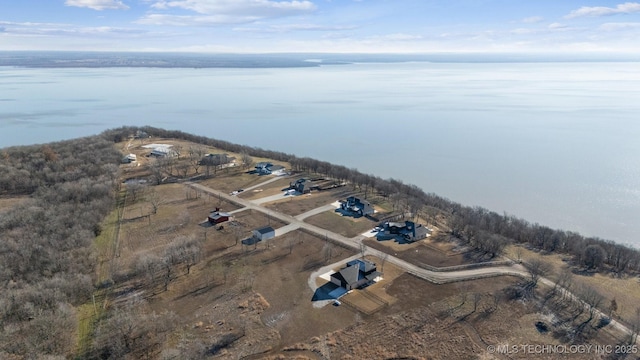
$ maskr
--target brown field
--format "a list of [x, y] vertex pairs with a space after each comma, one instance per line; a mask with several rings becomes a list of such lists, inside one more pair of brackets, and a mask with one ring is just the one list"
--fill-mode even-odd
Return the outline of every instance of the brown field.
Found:
[[261, 183], [269, 179], [269, 177], [254, 175], [256, 174], [249, 174], [245, 171], [236, 167], [235, 169], [230, 169], [228, 173], [222, 172], [211, 178], [204, 180], [198, 183], [214, 189], [228, 193], [240, 189], [244, 189]]
[[[399, 277], [388, 287], [387, 292], [399, 300], [394, 304], [369, 316], [361, 314], [356, 323], [349, 327], [290, 346], [281, 354], [288, 359], [303, 355], [309, 358], [372, 359], [409, 358], [416, 359], [529, 359], [533, 354], [511, 354], [507, 357], [487, 352], [487, 346], [504, 344], [519, 345], [535, 344], [544, 345], [558, 345], [562, 343], [555, 338], [553, 332], [540, 333], [534, 324], [539, 321], [550, 324], [549, 317], [543, 313], [531, 302], [510, 301], [502, 297], [502, 289], [517, 282], [517, 278], [503, 277], [443, 285], [435, 285], [406, 274]], [[594, 345], [611, 344], [616, 342], [603, 333], [598, 333], [598, 338], [589, 338], [588, 343]], [[569, 359], [600, 359], [600, 354], [579, 354], [563, 357]], [[556, 354], [535, 354], [536, 359], [557, 359]], [[267, 358], [277, 359], [275, 355]]]
[[322, 228], [327, 229], [344, 236], [350, 238], [357, 236], [368, 230], [370, 230], [375, 227], [377, 223], [365, 217], [355, 218], [346, 216], [342, 216], [338, 213], [334, 211], [328, 211], [310, 217], [304, 220], [308, 223]]
[[293, 197], [288, 197], [280, 201], [267, 204], [265, 204], [266, 207], [292, 216], [296, 216], [311, 210], [334, 202], [338, 200], [343, 199], [351, 195], [351, 192], [345, 187], [323, 191], [314, 191], [309, 194]]
[[[295, 181], [295, 178], [285, 177], [281, 177], [275, 181], [255, 189], [243, 192], [238, 195], [239, 197], [252, 200], [257, 199], [268, 196], [275, 195], [279, 193], [283, 193], [283, 189], [287, 189], [289, 186], [291, 181]], [[264, 181], [268, 180], [273, 178], [270, 176], [263, 176], [259, 177]]]
[[381, 241], [371, 238], [363, 241], [367, 246], [387, 252], [404, 260], [415, 264], [419, 266], [423, 264], [436, 267], [444, 267], [461, 265], [469, 262], [465, 258], [463, 254], [447, 251], [439, 248], [432, 243], [427, 239], [408, 244], [399, 244], [392, 240], [387, 240]]

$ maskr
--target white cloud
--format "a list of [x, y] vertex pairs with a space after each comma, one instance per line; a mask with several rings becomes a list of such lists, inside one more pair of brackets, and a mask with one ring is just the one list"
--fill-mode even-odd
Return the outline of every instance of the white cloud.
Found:
[[416, 35], [401, 33], [396, 33], [394, 34], [390, 34], [383, 36], [384, 39], [394, 41], [402, 41], [419, 40], [423, 38], [421, 35]]
[[582, 17], [594, 17], [607, 16], [619, 14], [628, 14], [633, 13], [640, 12], [640, 3], [628, 2], [626, 3], [620, 4], [615, 7], [582, 7], [576, 10], [571, 11], [568, 15], [564, 17], [568, 19]]
[[154, 2], [150, 7], [161, 12], [179, 9], [197, 13], [192, 15], [178, 15], [167, 13], [150, 13], [137, 20], [138, 24], [153, 25], [194, 26], [207, 26], [229, 24], [244, 24], [266, 19], [302, 15], [315, 11], [316, 7], [311, 1], [303, 0], [284, 1], [266, 0], [160, 0]]
[[65, 0], [65, 6], [84, 7], [99, 11], [109, 9], [126, 9], [130, 8], [120, 0]]
[[154, 3], [152, 7], [156, 9], [163, 9], [178, 8], [192, 11], [197, 13], [210, 15], [217, 14], [240, 16], [275, 17], [294, 15], [307, 13], [316, 10], [315, 6], [311, 1], [303, 0], [284, 1], [264, 0], [169, 0], [171, 1], [162, 0]]
[[0, 22], [5, 32], [9, 34], [16, 35], [41, 36], [96, 36], [100, 37], [115, 36], [120, 36], [127, 37], [139, 35], [148, 34], [149, 32], [145, 30], [131, 28], [127, 28], [104, 26], [95, 27], [77, 26], [61, 23], [43, 23], [21, 22]]
[[557, 23], [552, 23], [548, 25], [548, 28], [551, 29], [566, 29], [567, 27], [567, 25], [559, 23], [555, 22]]
[[599, 29], [605, 31], [615, 31], [632, 29], [640, 29], [640, 22], [618, 22], [616, 23], [605, 23], [599, 26]]
[[530, 16], [532, 17], [528, 17], [521, 20], [524, 23], [538, 23], [543, 21], [544, 19], [543, 17], [539, 16]]
[[267, 32], [275, 33], [279, 32], [281, 33], [297, 31], [324, 31], [328, 32], [337, 31], [343, 31], [356, 29], [358, 27], [351, 25], [330, 25], [308, 24], [302, 23], [300, 24], [291, 24], [273, 25], [266, 27], [260, 27], [256, 26], [252, 27], [237, 27], [233, 29], [234, 31], [249, 32], [258, 32], [256, 33]]
[[157, 14], [149, 14], [135, 21], [136, 23], [146, 25], [158, 25], [181, 26], [203, 26], [224, 25], [250, 23], [261, 19], [259, 17], [251, 16], [240, 16], [218, 15], [179, 15]]

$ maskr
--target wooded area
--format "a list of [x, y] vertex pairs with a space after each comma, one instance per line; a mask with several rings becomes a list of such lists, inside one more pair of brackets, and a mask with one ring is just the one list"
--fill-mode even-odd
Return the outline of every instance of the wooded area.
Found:
[[29, 195], [28, 199], [0, 215], [0, 358], [9, 359], [13, 356], [40, 358], [44, 355], [56, 355], [64, 358], [73, 352], [76, 318], [74, 307], [90, 300], [94, 287], [94, 273], [95, 263], [92, 253], [92, 242], [101, 230], [99, 223], [114, 207], [115, 191], [118, 186], [118, 166], [121, 156], [112, 143], [100, 135], [44, 145], [13, 147], [0, 150], [0, 195]]

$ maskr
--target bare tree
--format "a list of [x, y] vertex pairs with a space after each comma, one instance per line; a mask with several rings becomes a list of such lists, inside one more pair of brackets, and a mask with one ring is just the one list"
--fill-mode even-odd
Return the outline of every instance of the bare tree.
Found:
[[388, 259], [389, 255], [388, 253], [384, 253], [384, 254], [381, 259], [381, 264], [380, 271], [383, 272], [384, 272], [384, 266]]
[[326, 262], [327, 262], [331, 259], [332, 255], [333, 246], [332, 245], [330, 242], [326, 241], [323, 247], [322, 251], [325, 263]]
[[145, 253], [140, 256], [136, 262], [136, 269], [138, 273], [144, 273], [147, 277], [149, 281], [149, 285], [152, 287], [155, 285], [158, 272], [162, 269], [162, 260], [157, 256], [153, 254], [149, 253]]
[[578, 294], [579, 298], [583, 301], [589, 316], [583, 323], [578, 326], [578, 333], [588, 324], [594, 319], [597, 309], [600, 305], [604, 299], [604, 297], [594, 289], [588, 286], [583, 286], [580, 290]]
[[160, 206], [160, 205], [164, 203], [164, 199], [161, 196], [153, 187], [147, 195], [146, 198], [152, 208], [152, 214], [156, 215], [158, 210]]
[[360, 242], [359, 245], [360, 253], [362, 258], [364, 258], [366, 253], [367, 247], [364, 243], [365, 242]]
[[291, 254], [295, 243], [295, 239], [293, 237], [289, 237], [287, 245], [288, 245], [289, 253], [290, 254]]
[[140, 195], [141, 194], [145, 191], [146, 186], [137, 181], [128, 182], [126, 186], [127, 194], [130, 198], [131, 203], [135, 203]]
[[567, 268], [560, 273], [557, 280], [554, 284], [554, 286], [551, 291], [555, 294], [560, 289], [562, 297], [564, 299], [567, 295], [573, 286], [573, 275]]
[[522, 261], [522, 257], [523, 251], [522, 247], [518, 245], [516, 245], [515, 250], [516, 261], [520, 263]]
[[253, 163], [253, 158], [248, 154], [244, 152], [240, 154], [241, 156], [241, 162], [244, 169], [246, 169], [250, 167]]
[[547, 263], [541, 260], [537, 259], [533, 259], [526, 263], [525, 266], [530, 276], [530, 283], [534, 288], [537, 284], [539, 279], [547, 274], [551, 270], [551, 266]]
[[164, 179], [165, 177], [165, 162], [160, 158], [158, 158], [151, 162], [149, 166], [149, 169], [156, 185], [160, 185]]
[[198, 174], [199, 168], [200, 168], [202, 159], [205, 153], [205, 149], [201, 146], [190, 146], [188, 150], [188, 156], [189, 162], [192, 166], [193, 167], [196, 174]]

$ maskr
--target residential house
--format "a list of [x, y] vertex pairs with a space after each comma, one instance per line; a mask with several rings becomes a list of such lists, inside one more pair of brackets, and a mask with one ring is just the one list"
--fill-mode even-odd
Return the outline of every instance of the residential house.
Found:
[[275, 165], [269, 162], [260, 162], [255, 165], [255, 171], [260, 175], [279, 175], [283, 174], [285, 169], [283, 166], [279, 165]]
[[228, 154], [213, 154], [212, 153], [205, 155], [200, 161], [200, 165], [209, 166], [218, 166], [222, 165], [227, 164], [235, 160], [235, 157], [228, 156]]
[[275, 237], [275, 230], [270, 226], [266, 226], [255, 230], [253, 230], [253, 238], [259, 241], [267, 240]]
[[357, 215], [362, 216], [372, 215], [375, 211], [372, 205], [367, 201], [357, 197], [351, 196], [341, 203], [341, 208], [343, 211], [347, 211]]
[[331, 282], [347, 290], [355, 289], [367, 286], [375, 282], [375, 279], [382, 275], [381, 273], [377, 271], [376, 264], [370, 261], [363, 259], [356, 259], [347, 263], [346, 267], [343, 268], [330, 276]]
[[158, 145], [154, 147], [149, 155], [149, 156], [154, 157], [174, 157], [178, 156], [178, 155], [177, 151], [171, 149], [172, 145], [161, 144], [163, 145]]
[[405, 221], [404, 223], [400, 222], [385, 222], [382, 226], [384, 236], [385, 235], [396, 235], [401, 236], [407, 241], [412, 242], [420, 240], [425, 238], [429, 235], [431, 231], [421, 224], [417, 224], [411, 221]]
[[314, 186], [313, 182], [311, 180], [305, 179], [299, 179], [294, 182], [290, 182], [290, 189], [292, 189], [302, 194], [309, 193]]

